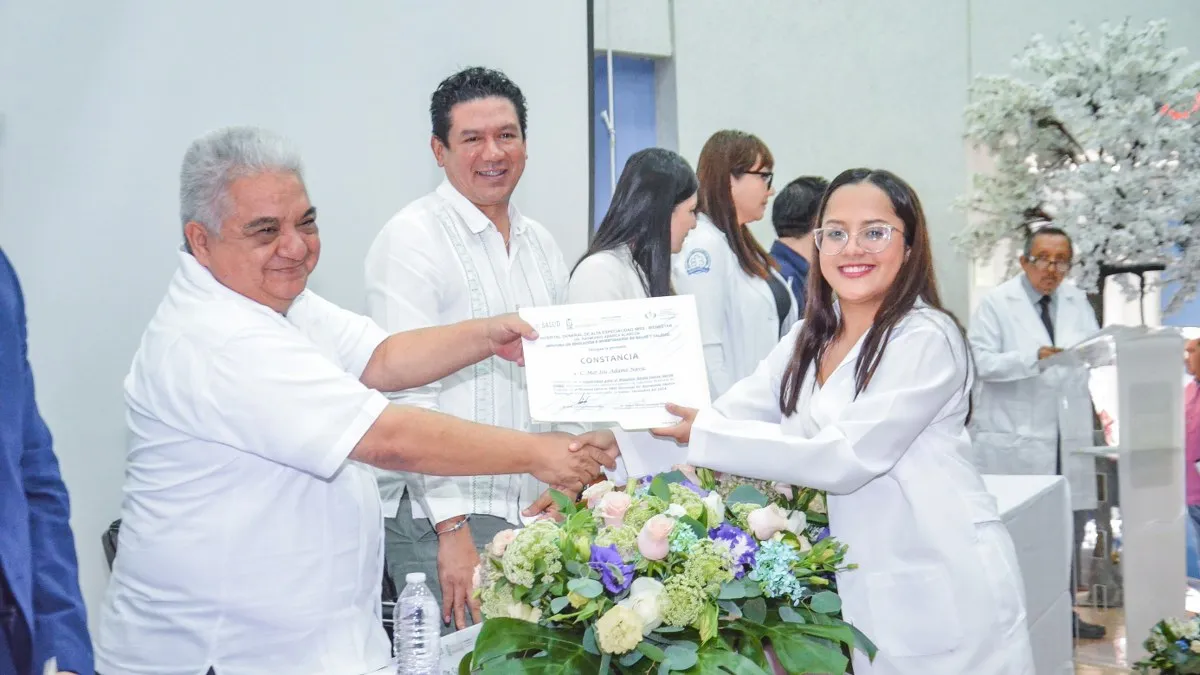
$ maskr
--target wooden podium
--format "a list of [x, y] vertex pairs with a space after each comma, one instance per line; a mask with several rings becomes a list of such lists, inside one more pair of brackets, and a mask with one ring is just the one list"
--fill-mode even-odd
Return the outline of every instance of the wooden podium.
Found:
[[1186, 566], [1185, 545], [1184, 439], [1183, 394], [1181, 379], [1184, 340], [1176, 329], [1135, 326], [1112, 326], [1042, 363], [1042, 367], [1087, 367], [1090, 371], [1090, 385], [1095, 403], [1115, 419], [1113, 444], [1101, 447], [1077, 448], [1073, 452], [1109, 456], [1117, 461], [1117, 468], [1122, 542], [1120, 560], [1127, 643], [1124, 666], [1146, 656], [1142, 645], [1154, 624], [1166, 617], [1185, 617]]

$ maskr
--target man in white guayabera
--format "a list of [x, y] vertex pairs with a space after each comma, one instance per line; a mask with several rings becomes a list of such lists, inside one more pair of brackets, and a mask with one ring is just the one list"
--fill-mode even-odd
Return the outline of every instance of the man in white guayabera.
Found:
[[[471, 67], [446, 78], [431, 95], [432, 151], [446, 178], [436, 190], [404, 207], [383, 227], [366, 257], [367, 307], [372, 317], [388, 331], [408, 330], [492, 316], [528, 307], [562, 303], [570, 273], [548, 229], [519, 212], [510, 200], [526, 164], [526, 102], [519, 88], [500, 71]], [[385, 474], [378, 477], [385, 507], [388, 570], [397, 581], [410, 572], [424, 572], [442, 607], [446, 632], [480, 619], [472, 590], [473, 571], [479, 561], [478, 550], [498, 532], [519, 524], [545, 486], [527, 473], [499, 476], [478, 475], [462, 478], [441, 478], [419, 471], [403, 474]], [[523, 370], [497, 359], [489, 359], [428, 386], [399, 394], [392, 400], [439, 410], [465, 419], [521, 430], [532, 428]]]
[[534, 337], [529, 326], [510, 314], [389, 336], [368, 318], [343, 310], [305, 288], [320, 252], [316, 210], [310, 203], [298, 155], [280, 138], [258, 129], [231, 127], [196, 140], [184, 156], [180, 205], [185, 243], [165, 297], [146, 330], [125, 382], [131, 436], [117, 557], [101, 613], [97, 644], [97, 669], [105, 675], [245, 675], [265, 673], [363, 674], [387, 665], [391, 654], [380, 619], [383, 541], [381, 510], [373, 474], [363, 465], [433, 474], [529, 472], [550, 483], [577, 489], [612, 458], [563, 434], [531, 434], [477, 424], [428, 410], [391, 404], [381, 393], [423, 385], [491, 356], [520, 362], [522, 337]]

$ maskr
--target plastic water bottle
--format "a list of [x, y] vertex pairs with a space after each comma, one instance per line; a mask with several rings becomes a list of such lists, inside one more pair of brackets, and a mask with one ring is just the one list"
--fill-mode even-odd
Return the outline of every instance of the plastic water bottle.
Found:
[[441, 623], [440, 610], [435, 598], [427, 586], [425, 573], [407, 573], [405, 580], [406, 584], [395, 605], [393, 614], [394, 648], [398, 664], [398, 675], [436, 675], [440, 674], [440, 641]]

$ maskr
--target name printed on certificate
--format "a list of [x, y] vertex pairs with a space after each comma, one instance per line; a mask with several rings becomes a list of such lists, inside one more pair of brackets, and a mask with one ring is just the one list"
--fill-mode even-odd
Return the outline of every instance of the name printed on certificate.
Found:
[[524, 343], [525, 368], [531, 416], [535, 422], [615, 423], [628, 430], [640, 430], [672, 424], [678, 420], [664, 409], [667, 403], [699, 408], [711, 403], [694, 298], [690, 295], [519, 309], [520, 316], [539, 332], [538, 339]]

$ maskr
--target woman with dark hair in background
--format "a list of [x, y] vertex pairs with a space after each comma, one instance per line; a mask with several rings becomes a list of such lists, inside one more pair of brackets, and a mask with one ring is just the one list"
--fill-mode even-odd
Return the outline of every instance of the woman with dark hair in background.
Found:
[[1034, 671], [1024, 604], [1024, 589], [1012, 541], [980, 476], [966, 457], [971, 442], [967, 432], [973, 367], [965, 334], [957, 319], [942, 307], [936, 286], [929, 236], [920, 202], [912, 188], [890, 172], [855, 168], [834, 178], [819, 207], [806, 315], [755, 370], [704, 411], [668, 406], [683, 421], [654, 433], [688, 444], [687, 464], [826, 491], [831, 533], [849, 546], [847, 562], [858, 567], [837, 575], [844, 616], [880, 648], [873, 663], [856, 651], [853, 665], [856, 675], [1031, 675]]
[[797, 301], [798, 316], [803, 319], [807, 281], [814, 248], [812, 234], [817, 209], [828, 182], [824, 178], [815, 176], [803, 176], [792, 181], [781, 190], [775, 199], [772, 208], [772, 223], [778, 238], [771, 247], [770, 254], [778, 264], [780, 273], [788, 283]]
[[696, 226], [697, 178], [688, 163], [677, 153], [662, 148], [648, 148], [633, 154], [626, 163], [616, 187], [609, 207], [587, 251], [574, 268], [568, 287], [567, 298], [570, 303], [633, 299], [671, 295], [671, 255], [679, 251], [687, 234]]
[[714, 397], [720, 396], [735, 382], [751, 373], [797, 319], [796, 303], [787, 284], [776, 269], [776, 264], [745, 225], [763, 218], [773, 179], [773, 157], [762, 140], [746, 132], [726, 130], [714, 134], [703, 146], [698, 165], [699, 192], [697, 225], [673, 260], [672, 279], [677, 293], [696, 296], [710, 390]]

